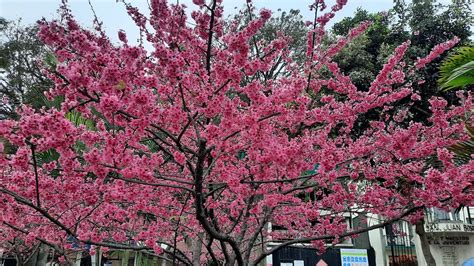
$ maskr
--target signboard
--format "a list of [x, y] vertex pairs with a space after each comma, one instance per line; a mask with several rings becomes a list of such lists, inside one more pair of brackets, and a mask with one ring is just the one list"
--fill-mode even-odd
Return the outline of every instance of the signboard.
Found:
[[296, 266], [304, 266], [304, 260], [295, 260], [293, 265]]
[[369, 266], [369, 262], [367, 252], [367, 250], [363, 249], [341, 249], [341, 258], [342, 266]]
[[429, 245], [434, 245], [451, 246], [458, 245], [468, 245], [470, 244], [469, 240], [469, 236], [427, 236]]
[[452, 223], [429, 223], [425, 224], [425, 230], [427, 233], [438, 232], [465, 232], [474, 233], [474, 225], [472, 224]]
[[442, 252], [442, 257], [443, 265], [459, 265], [455, 250], [455, 248], [453, 247], [443, 247], [441, 248]]

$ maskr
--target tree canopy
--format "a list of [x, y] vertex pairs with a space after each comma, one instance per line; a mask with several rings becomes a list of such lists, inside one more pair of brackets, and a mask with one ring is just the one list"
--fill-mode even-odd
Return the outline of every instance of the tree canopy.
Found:
[[[149, 17], [129, 4], [124, 6], [153, 50], [129, 43], [125, 31], [118, 32], [120, 43], [114, 43], [105, 34], [97, 20], [95, 29], [82, 28], [65, 3], [60, 8], [61, 20], [39, 22], [39, 37], [54, 54], [52, 63], [41, 68], [54, 85], [45, 95], [51, 100], [61, 98], [61, 106], [37, 109], [25, 104], [18, 109], [19, 119], [0, 120], [0, 136], [16, 149], [0, 155], [0, 210], [0, 234], [5, 241], [20, 237], [27, 244], [42, 242], [62, 253], [73, 244], [77, 246], [142, 250], [159, 255], [164, 253], [185, 264], [198, 264], [209, 261], [219, 264], [254, 265], [276, 250], [295, 243], [311, 243], [321, 251], [327, 241], [337, 243], [346, 237], [380, 227], [399, 219], [419, 220], [425, 207], [451, 208], [474, 204], [472, 159], [462, 165], [455, 164], [450, 146], [469, 137], [464, 131], [465, 124], [472, 124], [472, 96], [468, 93], [459, 93], [458, 105], [450, 105], [444, 98], [432, 97], [429, 101], [429, 123], [416, 122], [405, 110], [392, 111], [402, 99], [412, 105], [421, 99], [415, 87], [424, 80], [417, 73], [459, 42], [459, 37], [438, 44], [425, 56], [415, 60], [406, 60], [411, 41], [404, 41], [394, 49], [367, 89], [359, 89], [334, 61], [339, 52], [369, 29], [371, 21], [363, 21], [331, 43], [324, 43], [326, 23], [347, 3], [341, 0], [329, 8], [320, 0], [311, 5], [316, 14], [315, 23], [307, 23], [306, 47], [301, 60], [294, 60], [290, 49], [291, 39], [283, 34], [266, 34], [272, 38], [257, 38], [272, 17], [271, 11], [262, 9], [243, 24], [238, 18], [229, 22], [223, 18], [223, 0], [194, 0], [197, 10], [188, 15], [185, 6], [160, 0], [151, 0]], [[347, 212], [362, 216], [366, 213], [380, 214], [387, 220], [373, 227], [348, 229], [345, 219]], [[374, 109], [382, 110], [359, 135], [351, 134], [358, 118]], [[283, 63], [286, 75], [268, 75], [276, 65]], [[436, 168], [425, 159], [435, 155], [442, 164]], [[269, 239], [280, 242], [269, 250], [264, 245]], [[268, 224], [278, 225], [286, 230], [268, 231]]]
[[37, 25], [25, 27], [21, 26], [19, 22], [13, 22], [0, 18], [0, 96], [2, 100], [0, 103], [0, 119], [11, 118], [18, 118], [15, 109], [23, 103], [27, 103], [32, 104], [35, 108], [39, 108], [44, 104], [45, 100], [39, 100], [38, 97], [42, 97], [43, 93], [52, 86], [52, 82], [41, 72], [41, 64], [48, 63], [52, 56], [47, 50], [46, 46], [37, 38], [38, 29]]

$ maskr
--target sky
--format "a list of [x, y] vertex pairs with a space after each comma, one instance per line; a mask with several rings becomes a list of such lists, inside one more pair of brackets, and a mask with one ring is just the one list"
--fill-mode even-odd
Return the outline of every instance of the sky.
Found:
[[[0, 0], [0, 17], [16, 21], [20, 19], [22, 24], [31, 24], [43, 17], [50, 19], [56, 18], [56, 11], [61, 0]], [[122, 3], [119, 3], [115, 0], [90, 0], [98, 17], [102, 20], [106, 33], [116, 40], [117, 32], [121, 29], [126, 30], [129, 40], [133, 40], [133, 36], [138, 36], [138, 32], [133, 22], [128, 16]], [[393, 5], [393, 0], [350, 0], [343, 10], [339, 12], [332, 22], [336, 22], [345, 17], [351, 16], [359, 6], [371, 12], [388, 11]], [[300, 9], [305, 20], [312, 20], [312, 13], [307, 9], [312, 0], [254, 0], [254, 4], [258, 8], [266, 7], [276, 12], [279, 9], [283, 10], [296, 9]], [[75, 16], [83, 25], [90, 26], [92, 25], [93, 14], [87, 0], [69, 0], [70, 6]], [[242, 7], [246, 0], [224, 0], [225, 14], [228, 15], [236, 11], [235, 7]], [[142, 10], [146, 13], [148, 5], [146, 0], [127, 0], [132, 4]], [[192, 0], [179, 0], [179, 2], [185, 4], [189, 7], [193, 7]], [[440, 0], [441, 3], [448, 3], [452, 0]], [[332, 4], [336, 0], [326, 0], [327, 3]], [[169, 2], [173, 2], [177, 0], [169, 0]]]

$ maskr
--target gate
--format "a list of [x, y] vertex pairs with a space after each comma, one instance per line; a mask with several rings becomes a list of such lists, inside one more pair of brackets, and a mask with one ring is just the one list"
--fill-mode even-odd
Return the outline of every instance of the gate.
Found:
[[411, 227], [405, 222], [400, 221], [395, 223], [389, 224], [385, 227], [386, 239], [386, 252], [388, 255], [388, 260], [389, 266], [418, 266], [417, 261], [415, 248], [413, 240], [413, 232]]

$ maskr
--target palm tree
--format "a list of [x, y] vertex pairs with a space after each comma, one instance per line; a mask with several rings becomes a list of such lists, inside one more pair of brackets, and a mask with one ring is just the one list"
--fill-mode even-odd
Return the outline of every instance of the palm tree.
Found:
[[441, 89], [444, 91], [455, 89], [462, 89], [470, 87], [474, 85], [474, 46], [466, 46], [460, 48], [456, 53], [450, 56], [441, 64], [440, 69], [440, 77], [438, 81]]
[[[440, 66], [440, 77], [438, 81], [441, 90], [446, 91], [458, 89], [472, 89], [474, 86], [474, 46], [467, 46], [459, 48], [456, 53], [448, 57]], [[466, 130], [471, 139], [454, 145], [449, 149], [456, 154], [458, 162], [462, 164], [468, 162], [474, 152], [474, 127], [471, 125], [466, 125]]]
[[[446, 91], [460, 89], [468, 89], [474, 85], [474, 46], [465, 46], [467, 47], [462, 47], [454, 54], [445, 59], [441, 64], [438, 82], [441, 91]], [[463, 164], [469, 162], [474, 151], [474, 128], [471, 124], [465, 126], [467, 132], [470, 137], [470, 140], [458, 143], [450, 147], [449, 149], [456, 154], [455, 159], [458, 164]], [[416, 223], [415, 229], [420, 238], [422, 251], [425, 259], [428, 265], [436, 265], [436, 262], [430, 250], [427, 236], [424, 227], [425, 220], [423, 219]], [[430, 163], [434, 165], [439, 165], [440, 161], [436, 158], [430, 158]], [[454, 212], [459, 212], [464, 206], [460, 206]]]

